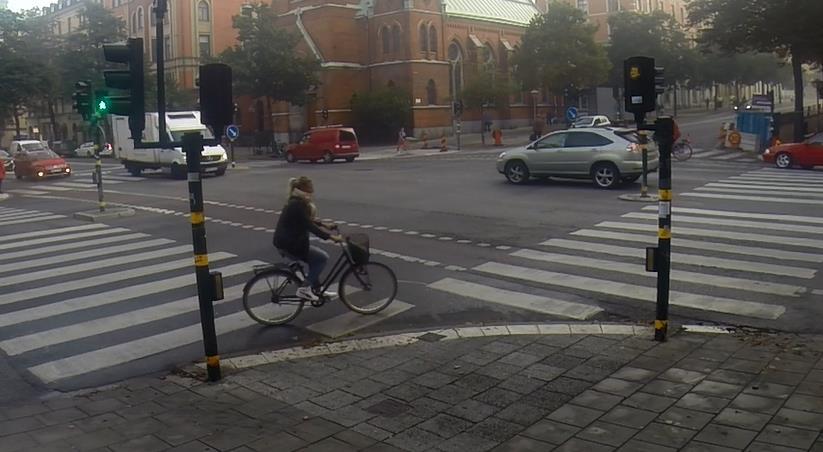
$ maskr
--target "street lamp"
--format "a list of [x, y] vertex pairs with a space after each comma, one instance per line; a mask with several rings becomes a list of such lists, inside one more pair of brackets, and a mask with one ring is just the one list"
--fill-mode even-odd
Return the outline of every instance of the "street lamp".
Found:
[[538, 89], [534, 89], [529, 93], [531, 93], [533, 101], [533, 123], [536, 123], [537, 119], [537, 101], [539, 93]]

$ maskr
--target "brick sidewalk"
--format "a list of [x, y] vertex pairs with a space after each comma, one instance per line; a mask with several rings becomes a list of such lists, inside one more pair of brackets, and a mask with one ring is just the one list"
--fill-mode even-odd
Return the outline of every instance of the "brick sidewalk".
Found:
[[73, 451], [159, 451], [397, 451], [609, 451], [823, 451], [823, 336], [747, 334], [702, 335], [680, 332], [661, 345], [642, 335], [508, 335], [455, 338], [429, 333], [407, 345], [288, 360], [232, 372], [216, 385], [180, 376], [138, 378], [112, 388], [71, 396], [61, 396], [0, 409], [0, 450]]

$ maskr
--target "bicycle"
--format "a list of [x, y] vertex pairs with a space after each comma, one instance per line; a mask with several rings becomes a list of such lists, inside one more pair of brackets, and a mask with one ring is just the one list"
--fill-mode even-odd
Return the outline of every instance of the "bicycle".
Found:
[[[319, 292], [324, 293], [339, 276], [338, 297], [351, 311], [364, 315], [373, 315], [387, 308], [395, 298], [398, 290], [397, 277], [391, 269], [384, 264], [370, 261], [368, 236], [364, 234], [352, 234], [339, 244], [341, 248], [341, 254], [321, 285]], [[248, 315], [257, 322], [269, 326], [283, 325], [295, 319], [301, 312], [307, 300], [296, 296], [297, 289], [302, 286], [306, 276], [302, 263], [283, 255], [287, 261], [271, 265], [254, 266], [254, 274], [243, 288], [243, 306]], [[321, 307], [332, 299], [320, 294], [318, 301], [310, 301], [313, 307]]]
[[673, 156], [679, 161], [685, 161], [691, 158], [693, 154], [693, 150], [689, 138], [683, 138], [675, 143], [673, 147], [672, 152]]

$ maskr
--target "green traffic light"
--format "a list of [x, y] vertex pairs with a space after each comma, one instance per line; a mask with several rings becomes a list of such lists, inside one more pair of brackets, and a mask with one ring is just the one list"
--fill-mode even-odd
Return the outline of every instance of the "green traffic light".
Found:
[[100, 101], [98, 105], [98, 110], [100, 111], [104, 111], [108, 109], [107, 102], [104, 100], [100, 100]]

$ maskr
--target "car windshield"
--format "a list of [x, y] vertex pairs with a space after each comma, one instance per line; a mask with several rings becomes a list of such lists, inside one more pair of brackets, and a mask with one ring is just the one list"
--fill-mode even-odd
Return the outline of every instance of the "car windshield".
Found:
[[204, 139], [213, 139], [214, 137], [211, 131], [207, 128], [200, 129], [180, 130], [171, 131], [169, 132], [172, 138], [172, 141], [180, 142], [185, 134], [194, 132], [199, 133], [202, 135]]
[[0, 158], [4, 159], [8, 159], [10, 157], [8, 153], [6, 151], [2, 150], [0, 150]]
[[21, 146], [23, 150], [29, 152], [34, 151], [38, 151], [42, 150], [46, 151], [49, 150], [45, 148], [42, 143], [22, 143]]
[[41, 150], [30, 151], [25, 154], [32, 160], [41, 160], [56, 159], [60, 157], [52, 151], [47, 149], [39, 149]]

